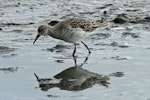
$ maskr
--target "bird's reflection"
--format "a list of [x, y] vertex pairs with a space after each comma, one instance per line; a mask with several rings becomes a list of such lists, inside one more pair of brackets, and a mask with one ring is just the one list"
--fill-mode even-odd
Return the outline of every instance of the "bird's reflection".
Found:
[[96, 84], [101, 84], [99, 85], [105, 86], [107, 87], [109, 83], [107, 81], [109, 80], [108, 76], [100, 75], [96, 73], [88, 71], [88, 70], [82, 68], [85, 63], [86, 63], [88, 59], [88, 55], [83, 62], [84, 63], [82, 63], [78, 65], [77, 64], [76, 59], [78, 58], [74, 57], [75, 66], [69, 68], [64, 70], [56, 75], [52, 78], [46, 78], [48, 79], [40, 78], [35, 74], [36, 77], [38, 82], [39, 82], [39, 88], [40, 86], [41, 90], [46, 91], [52, 88], [57, 87], [63, 90], [73, 91], [77, 91], [92, 87], [92, 86]]

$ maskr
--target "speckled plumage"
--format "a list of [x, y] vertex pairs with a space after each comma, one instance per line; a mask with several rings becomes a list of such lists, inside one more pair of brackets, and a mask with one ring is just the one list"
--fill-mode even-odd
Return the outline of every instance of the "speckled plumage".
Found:
[[91, 32], [96, 29], [96, 28], [101, 27], [105, 25], [106, 25], [106, 23], [99, 21], [93, 22], [95, 21], [90, 21], [83, 19], [73, 18], [68, 20], [70, 24], [72, 27], [73, 28], [80, 28], [84, 31], [87, 32]]

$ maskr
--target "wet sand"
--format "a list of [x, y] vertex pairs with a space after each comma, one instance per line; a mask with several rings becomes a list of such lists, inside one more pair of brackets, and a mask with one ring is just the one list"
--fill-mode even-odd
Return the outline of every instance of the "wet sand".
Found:
[[[29, 0], [26, 1], [22, 0], [9, 1], [11, 0], [0, 0], [0, 81], [0, 100], [47, 100], [51, 99], [64, 100], [76, 100], [74, 99], [84, 100], [150, 100], [150, 90], [149, 92], [150, 84], [149, 78], [150, 74], [150, 33], [150, 7], [149, 9], [150, 1], [148, 0], [130, 0], [126, 1], [114, 0], [103, 1], [95, 0], [90, 1], [85, 0], [75, 1], [70, 0], [64, 1], [45, 0], [41, 1]], [[48, 22], [55, 21], [61, 21], [67, 18], [76, 17], [85, 18], [93, 20], [98, 20], [105, 10], [108, 14], [109, 26], [103, 29], [98, 29], [90, 36], [84, 40], [88, 45], [92, 52], [90, 56], [82, 44], [77, 45], [77, 59], [72, 59], [73, 44], [68, 43], [57, 40], [50, 37], [41, 37], [33, 46], [33, 42], [36, 36], [38, 26], [42, 24], [56, 24]]]

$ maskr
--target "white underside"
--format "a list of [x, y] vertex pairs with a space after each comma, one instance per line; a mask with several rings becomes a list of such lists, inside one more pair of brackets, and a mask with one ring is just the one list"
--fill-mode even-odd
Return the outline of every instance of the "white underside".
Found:
[[62, 34], [60, 39], [62, 39], [62, 40], [67, 42], [74, 43], [82, 41], [83, 39], [89, 35], [90, 34], [86, 32], [79, 28], [77, 29], [73, 29], [70, 31], [64, 31], [60, 34]]

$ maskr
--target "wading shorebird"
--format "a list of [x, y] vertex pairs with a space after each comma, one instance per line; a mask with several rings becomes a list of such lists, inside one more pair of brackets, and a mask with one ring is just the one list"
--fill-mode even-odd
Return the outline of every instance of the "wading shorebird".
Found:
[[34, 44], [39, 37], [42, 36], [48, 35], [56, 39], [59, 39], [65, 41], [65, 42], [74, 43], [74, 50], [72, 54], [73, 57], [75, 57], [76, 49], [76, 44], [77, 42], [81, 42], [86, 48], [88, 50], [89, 54], [91, 53], [90, 49], [88, 47], [82, 40], [89, 35], [91, 34], [88, 34], [98, 28], [107, 26], [107, 24], [106, 20], [103, 20], [106, 18], [101, 18], [101, 20], [94, 21], [90, 21], [85, 19], [75, 18], [69, 18], [71, 19], [67, 19], [63, 21], [59, 22], [55, 25], [54, 26], [46, 25], [42, 25], [38, 27], [38, 33], [33, 43]]

